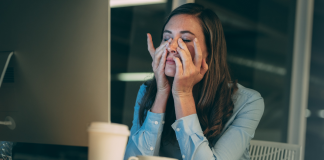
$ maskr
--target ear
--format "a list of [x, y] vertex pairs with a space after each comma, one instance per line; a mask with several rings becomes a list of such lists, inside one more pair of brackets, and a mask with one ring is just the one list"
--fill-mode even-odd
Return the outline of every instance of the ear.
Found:
[[207, 72], [208, 68], [208, 63], [207, 65], [206, 60], [205, 57], [202, 61], [201, 67], [200, 74], [204, 76], [204, 74]]

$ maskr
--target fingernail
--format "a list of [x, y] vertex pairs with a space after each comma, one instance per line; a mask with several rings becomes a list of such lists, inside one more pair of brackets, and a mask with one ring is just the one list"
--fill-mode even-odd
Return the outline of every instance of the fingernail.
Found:
[[147, 39], [148, 37], [148, 32], [147, 34]]
[[170, 42], [172, 41], [172, 38], [171, 38], [167, 41]]
[[195, 40], [196, 43], [198, 41], [196, 37]]

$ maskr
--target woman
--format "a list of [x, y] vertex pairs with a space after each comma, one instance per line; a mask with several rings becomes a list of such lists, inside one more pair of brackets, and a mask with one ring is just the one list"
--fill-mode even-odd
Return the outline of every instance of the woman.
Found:
[[222, 160], [242, 160], [249, 159], [249, 143], [261, 118], [264, 108], [264, 102], [259, 93], [231, 81], [226, 60], [226, 43], [221, 23], [216, 14], [212, 11], [197, 4], [185, 4], [172, 11], [163, 28], [161, 45], [155, 49], [152, 42], [152, 37], [148, 33], [148, 49], [153, 59], [152, 66], [154, 73], [154, 78], [146, 82], [141, 86], [136, 100], [133, 124], [126, 150], [125, 159], [131, 156], [142, 155], [160, 156], [188, 160], [209, 160], [213, 159]]

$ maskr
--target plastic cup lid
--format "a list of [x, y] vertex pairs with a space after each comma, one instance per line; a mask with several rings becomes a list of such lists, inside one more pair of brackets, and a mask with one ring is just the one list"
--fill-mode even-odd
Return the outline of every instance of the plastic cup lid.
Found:
[[100, 132], [113, 134], [117, 134], [127, 136], [131, 135], [127, 125], [113, 123], [101, 122], [92, 122], [88, 129], [88, 132]]

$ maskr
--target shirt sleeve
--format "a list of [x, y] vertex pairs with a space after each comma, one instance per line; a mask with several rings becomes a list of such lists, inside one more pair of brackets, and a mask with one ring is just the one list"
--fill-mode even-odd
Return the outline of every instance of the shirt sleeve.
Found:
[[175, 131], [176, 135], [180, 148], [183, 160], [198, 160], [202, 159], [207, 160], [238, 160], [243, 154], [246, 149], [249, 145], [250, 141], [254, 136], [255, 131], [258, 125], [263, 113], [264, 109], [264, 105], [263, 98], [259, 95], [253, 95], [243, 107], [237, 114], [232, 122], [227, 129], [212, 148], [209, 147], [209, 143], [207, 139], [204, 135], [201, 127], [199, 122], [197, 114], [190, 115], [179, 119], [174, 123], [173, 122], [172, 127]]
[[141, 155], [158, 156], [159, 152], [160, 145], [162, 132], [164, 123], [164, 113], [153, 113], [149, 111], [148, 110], [146, 118], [142, 126], [140, 126], [138, 117], [139, 109], [140, 108], [139, 103], [144, 95], [145, 91], [146, 90], [145, 85], [142, 85], [138, 93], [135, 105], [134, 112], [133, 124], [131, 128], [131, 132], [126, 149], [124, 160], [127, 160], [129, 157], [134, 156]]

